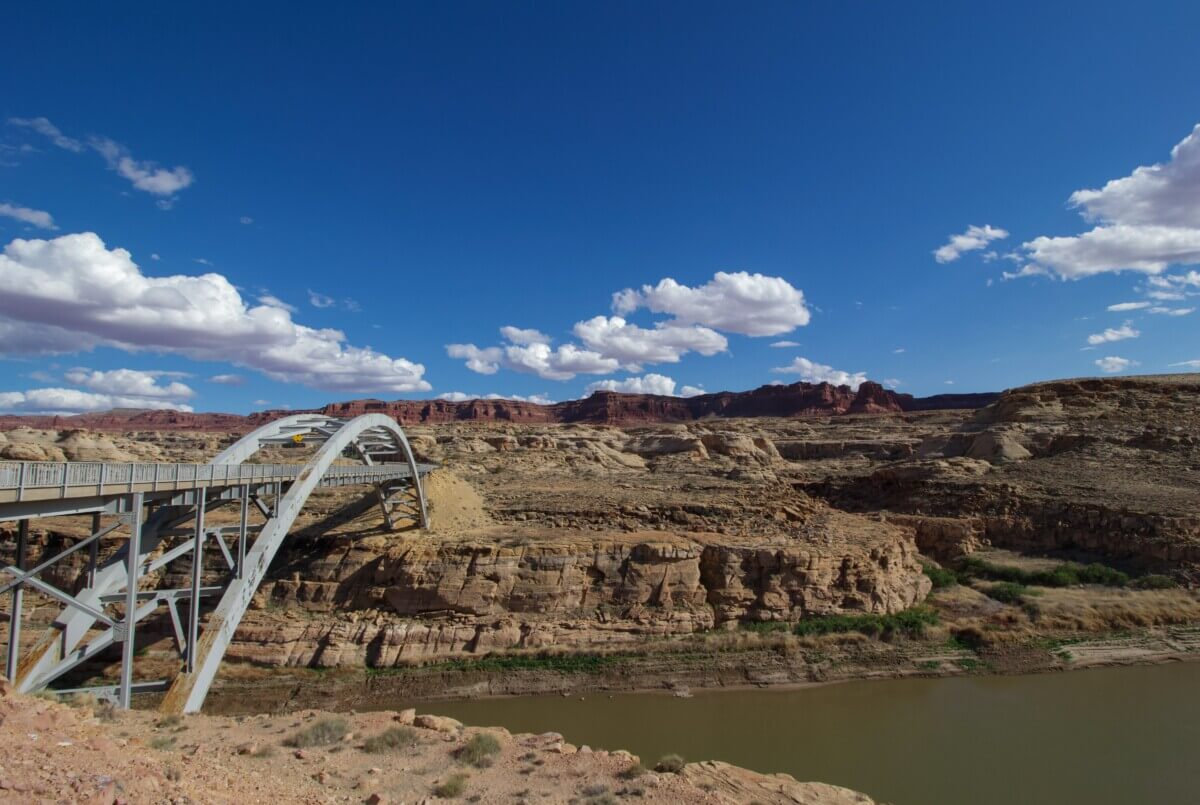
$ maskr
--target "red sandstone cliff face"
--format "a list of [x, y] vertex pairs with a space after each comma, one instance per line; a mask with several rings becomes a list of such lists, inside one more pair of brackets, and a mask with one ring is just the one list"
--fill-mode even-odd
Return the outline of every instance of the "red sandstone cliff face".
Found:
[[723, 392], [686, 398], [598, 391], [588, 398], [546, 405], [504, 400], [475, 400], [458, 403], [443, 401], [404, 401], [358, 400], [332, 404], [321, 409], [326, 415], [349, 416], [372, 412], [387, 413], [403, 424], [467, 421], [590, 423], [595, 424], [627, 424], [692, 421], [708, 417], [793, 417], [837, 415], [851, 413], [881, 413], [938, 408], [978, 408], [995, 400], [995, 394], [945, 395], [947, 404], [930, 403], [934, 398], [918, 399], [886, 389], [874, 382], [863, 383], [856, 392], [849, 387], [798, 382], [790, 385], [769, 385], [745, 392]]
[[[628, 425], [643, 423], [684, 422], [711, 417], [799, 417], [881, 413], [948, 408], [979, 408], [992, 402], [998, 394], [966, 394], [919, 398], [889, 390], [874, 382], [863, 383], [856, 391], [847, 386], [798, 382], [790, 385], [769, 385], [745, 392], [722, 392], [687, 398], [599, 391], [587, 398], [546, 405], [510, 400], [471, 400], [460, 402], [437, 400], [396, 400], [360, 399], [326, 405], [319, 413], [340, 417], [351, 417], [366, 413], [386, 413], [402, 424], [432, 424], [468, 421], [525, 423], [578, 423]], [[0, 430], [28, 427], [47, 429], [79, 428], [125, 432], [163, 430], [243, 432], [294, 411], [269, 411], [246, 415], [120, 410], [73, 416], [0, 416]]]

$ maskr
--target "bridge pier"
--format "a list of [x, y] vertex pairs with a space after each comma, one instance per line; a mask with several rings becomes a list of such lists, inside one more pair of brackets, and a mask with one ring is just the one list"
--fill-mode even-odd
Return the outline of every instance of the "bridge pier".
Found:
[[[14, 587], [12, 593], [12, 602], [10, 612], [10, 621], [8, 651], [6, 659], [6, 675], [9, 679], [13, 679], [16, 673], [18, 665], [21, 626], [23, 603], [23, 582], [18, 582]], [[20, 571], [24, 571], [25, 557], [27, 549], [29, 519], [23, 519], [18, 522], [18, 534], [16, 550], [16, 568]]]

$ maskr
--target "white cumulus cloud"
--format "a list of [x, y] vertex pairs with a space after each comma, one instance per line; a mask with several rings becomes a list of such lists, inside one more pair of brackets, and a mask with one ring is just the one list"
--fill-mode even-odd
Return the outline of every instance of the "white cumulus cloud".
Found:
[[513, 326], [504, 326], [500, 328], [501, 335], [508, 341], [514, 344], [525, 346], [536, 344], [549, 344], [551, 340], [548, 336], [535, 329], [524, 329]]
[[769, 344], [769, 347], [774, 348], [795, 348], [802, 345], [798, 342], [787, 340], [781, 340]]
[[933, 252], [936, 261], [943, 264], [958, 260], [965, 253], [981, 249], [994, 241], [1007, 238], [1009, 234], [1006, 230], [988, 225], [980, 226], [972, 225], [963, 233], [950, 236], [948, 243], [940, 247]]
[[[92, 391], [128, 397], [182, 400], [193, 397], [195, 393], [188, 385], [170, 378], [179, 377], [180, 373], [157, 371], [147, 371], [127, 369], [118, 369], [105, 371], [82, 368], [74, 368], [65, 373], [64, 378], [73, 385], [82, 387]], [[166, 378], [169, 382], [160, 385], [160, 378]]]
[[666, 396], [675, 396], [676, 382], [671, 378], [657, 373], [649, 373], [640, 377], [630, 377], [620, 381], [612, 379], [598, 381], [590, 384], [585, 388], [584, 397], [589, 396], [597, 391], [607, 391], [638, 394], [646, 394]]
[[775, 367], [770, 371], [780, 374], [798, 374], [801, 380], [811, 383], [829, 383], [833, 385], [846, 385], [856, 390], [862, 383], [867, 381], [867, 375], [861, 371], [852, 373], [835, 369], [830, 366], [817, 363], [803, 357], [796, 357], [789, 366]]
[[786, 279], [742, 271], [733, 273], [719, 272], [705, 285], [692, 288], [665, 277], [656, 285], [643, 285], [640, 290], [628, 288], [613, 294], [613, 311], [621, 315], [626, 315], [641, 307], [674, 317], [672, 324], [695, 324], [723, 331], [753, 336], [779, 335], [809, 323], [810, 315], [802, 290], [793, 287]]
[[685, 354], [693, 351], [707, 357], [727, 350], [728, 340], [719, 333], [707, 327], [696, 325], [661, 324], [651, 329], [639, 327], [618, 316], [597, 316], [574, 325], [573, 332], [588, 348], [605, 357], [617, 360], [622, 366], [634, 370], [646, 363], [676, 363]]
[[129, 397], [64, 388], [44, 388], [25, 391], [0, 392], [0, 413], [48, 414], [64, 415], [109, 410], [115, 408], [132, 408], [192, 411], [191, 407], [172, 400], [138, 397]]
[[1116, 356], [1108, 356], [1094, 360], [1094, 364], [1104, 372], [1109, 374], [1121, 372], [1131, 367], [1139, 365], [1136, 361]]
[[1159, 275], [1170, 266], [1200, 263], [1200, 124], [1189, 134], [1172, 149], [1170, 161], [1136, 168], [1130, 175], [1107, 182], [1102, 188], [1078, 190], [1069, 197], [1070, 204], [1080, 210], [1084, 219], [1098, 225], [1081, 235], [1036, 238], [1022, 245], [1028, 258], [1070, 280], [1102, 273], [1130, 270]]
[[221, 385], [240, 385], [244, 384], [245, 380], [241, 375], [235, 374], [218, 374], [209, 378], [209, 382]]
[[78, 352], [101, 344], [127, 350], [179, 354], [200, 360], [225, 361], [257, 370], [280, 382], [297, 382], [316, 388], [349, 392], [430, 390], [422, 365], [345, 343], [345, 334], [333, 329], [315, 329], [294, 323], [288, 310], [270, 305], [249, 306], [226, 276], [213, 272], [200, 275], [146, 276], [125, 249], [109, 249], [96, 233], [79, 233], [48, 240], [12, 240], [0, 255], [0, 335], [33, 326], [40, 342], [27, 335], [12, 342], [0, 339], [0, 352]]
[[522, 402], [528, 402], [540, 405], [551, 405], [555, 401], [543, 394], [538, 394], [526, 396], [511, 394], [503, 394], [489, 393], [483, 399], [492, 400], [510, 400]]
[[1126, 302], [1113, 304], [1108, 306], [1107, 310], [1111, 312], [1123, 312], [1144, 309], [1150, 307], [1152, 303], [1144, 301], [1138, 302]]
[[524, 330], [513, 327], [504, 327], [501, 332], [509, 339], [518, 339], [500, 346], [481, 348], [473, 344], [450, 344], [446, 346], [447, 354], [454, 358], [465, 359], [467, 368], [481, 374], [494, 374], [502, 367], [513, 371], [534, 374], [546, 379], [568, 380], [579, 374], [607, 374], [617, 370], [620, 365], [618, 361], [568, 343], [555, 348], [551, 347], [537, 330]]

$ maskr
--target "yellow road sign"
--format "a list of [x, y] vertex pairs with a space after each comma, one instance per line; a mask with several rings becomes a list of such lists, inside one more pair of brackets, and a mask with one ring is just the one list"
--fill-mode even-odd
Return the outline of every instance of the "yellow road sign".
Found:
[[292, 441], [297, 444], [301, 444], [304, 438], [305, 437], [301, 434], [296, 434], [292, 436]]

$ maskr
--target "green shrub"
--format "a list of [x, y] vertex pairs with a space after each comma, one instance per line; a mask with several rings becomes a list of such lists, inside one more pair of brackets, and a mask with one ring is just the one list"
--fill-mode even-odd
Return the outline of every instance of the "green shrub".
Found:
[[1092, 563], [1081, 568], [1076, 572], [1082, 583], [1118, 587], [1128, 586], [1129, 576], [1125, 573], [1098, 563]]
[[501, 745], [494, 735], [483, 733], [477, 733], [457, 752], [457, 758], [462, 762], [480, 768], [484, 768], [491, 765], [495, 756], [501, 752]]
[[168, 736], [155, 736], [150, 739], [148, 745], [150, 748], [161, 751], [166, 751], [174, 748], [176, 738]]
[[755, 621], [751, 622], [743, 622], [739, 624], [741, 630], [763, 635], [787, 631], [791, 628], [790, 624], [780, 621]]
[[928, 563], [923, 562], [922, 565], [924, 573], [931, 581], [933, 590], [937, 590], [952, 587], [958, 585], [958, 578], [956, 573], [948, 569]]
[[1022, 584], [1014, 582], [999, 582], [989, 587], [984, 593], [990, 597], [1005, 604], [1018, 605], [1024, 603], [1024, 597], [1028, 592], [1027, 588]]
[[684, 767], [687, 764], [683, 757], [677, 754], [668, 754], [661, 757], [655, 765], [655, 772], [672, 773], [678, 774]]
[[1085, 565], [1071, 562], [1062, 563], [1049, 570], [1029, 571], [1014, 567], [993, 564], [976, 557], [968, 557], [960, 564], [960, 572], [964, 577], [1029, 585], [1059, 588], [1084, 584], [1092, 584], [1117, 587], [1127, 586], [1130, 580], [1127, 574], [1099, 563]]
[[794, 626], [794, 633], [800, 636], [821, 635], [835, 633], [858, 632], [871, 636], [889, 637], [895, 634], [903, 634], [910, 637], [919, 637], [924, 634], [925, 628], [938, 622], [937, 613], [929, 607], [919, 606], [898, 613], [883, 615], [870, 614], [852, 615], [830, 615], [804, 619]]
[[1138, 589], [1148, 590], [1165, 589], [1173, 588], [1177, 586], [1175, 581], [1171, 578], [1167, 576], [1158, 574], [1149, 574], [1136, 579], [1132, 582], [1132, 586]]
[[432, 788], [434, 795], [440, 798], [451, 799], [459, 797], [465, 790], [468, 775], [461, 773], [451, 774], [447, 779]]
[[[608, 654], [516, 654], [512, 655], [488, 656], [477, 659], [457, 659], [423, 666], [423, 670], [440, 671], [502, 673], [525, 671], [548, 671], [567, 674], [576, 673], [595, 674], [602, 673], [614, 666], [630, 660], [633, 655]], [[384, 668], [368, 668], [368, 674], [383, 676], [406, 672], [402, 669]]]
[[396, 726], [388, 729], [378, 735], [372, 736], [364, 741], [363, 750], [369, 753], [381, 753], [408, 748], [419, 744], [419, 737], [417, 731], [409, 727], [403, 726]]
[[286, 746], [302, 748], [335, 744], [343, 740], [350, 730], [346, 719], [336, 718], [320, 720], [293, 735], [284, 742]]

